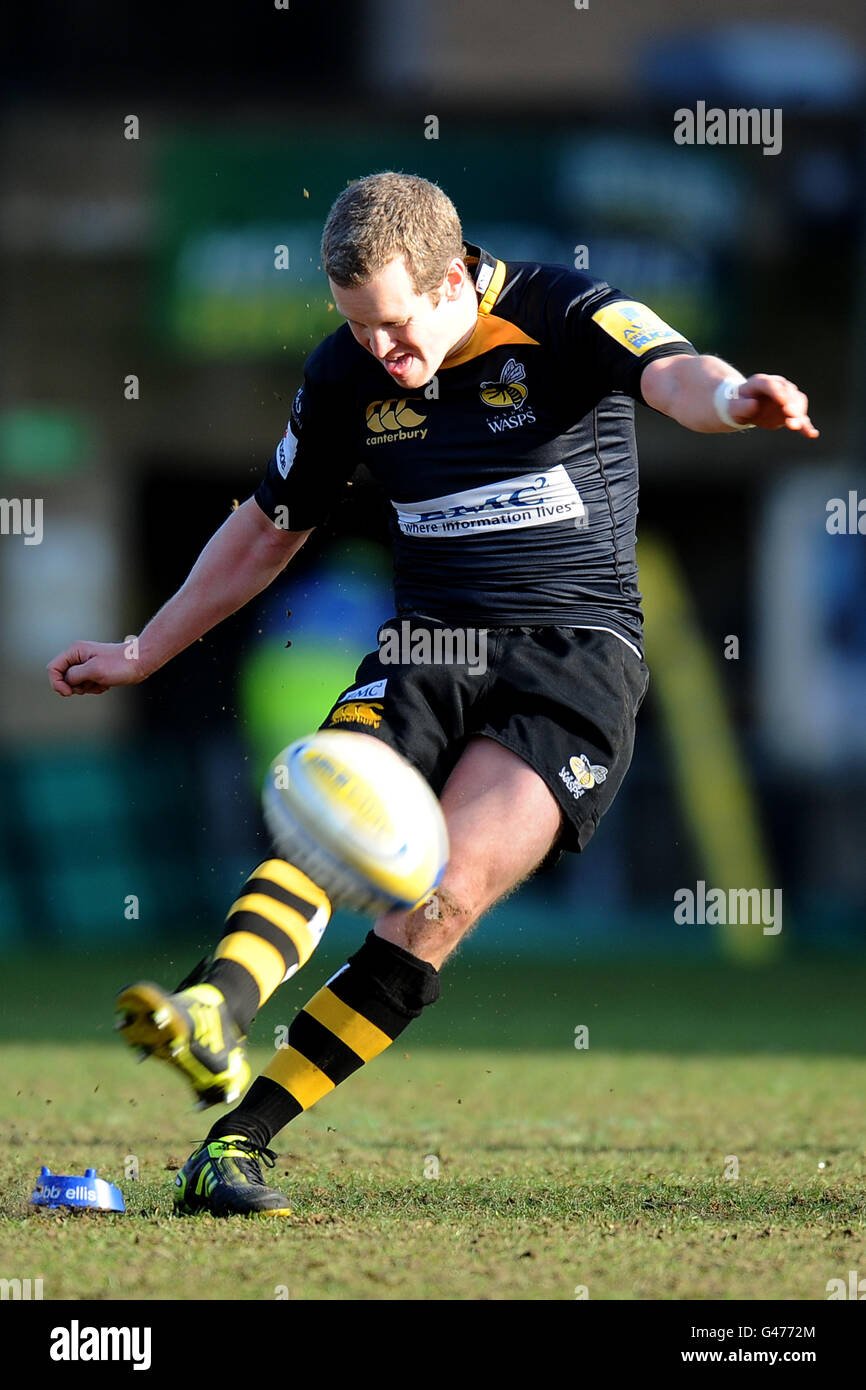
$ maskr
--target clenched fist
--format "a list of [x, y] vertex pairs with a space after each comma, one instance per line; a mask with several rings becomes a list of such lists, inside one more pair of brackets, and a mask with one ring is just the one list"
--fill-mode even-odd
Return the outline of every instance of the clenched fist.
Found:
[[76, 642], [54, 658], [47, 666], [51, 687], [62, 696], [105, 693], [111, 687], [136, 684], [144, 680], [147, 674], [138, 656], [138, 645], [135, 639], [120, 643]]

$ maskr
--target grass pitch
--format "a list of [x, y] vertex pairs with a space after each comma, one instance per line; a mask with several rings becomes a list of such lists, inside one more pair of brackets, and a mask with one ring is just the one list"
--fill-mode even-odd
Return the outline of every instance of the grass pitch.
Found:
[[[148, 954], [94, 964], [4, 962], [5, 1041], [0, 1048], [0, 1277], [43, 1278], [45, 1299], [573, 1299], [585, 1288], [590, 1299], [826, 1299], [827, 1280], [866, 1270], [866, 1077], [861, 1018], [866, 967], [816, 962], [750, 973], [710, 964], [491, 966], [468, 955], [446, 971], [442, 1001], [387, 1052], [279, 1136], [272, 1182], [290, 1194], [295, 1216], [279, 1219], [175, 1218], [171, 1204], [173, 1174], [217, 1112], [195, 1113], [181, 1081], [159, 1062], [140, 1065], [110, 1033], [114, 989], [142, 972], [169, 981], [178, 971]], [[35, 1213], [26, 1205], [41, 1163], [68, 1174], [93, 1166], [125, 1191], [126, 1215]], [[253, 1027], [254, 1063], [266, 1063], [268, 1042], [326, 976], [333, 963], [321, 960], [281, 990]], [[575, 1028], [589, 1027], [589, 1048], [575, 1048]]]

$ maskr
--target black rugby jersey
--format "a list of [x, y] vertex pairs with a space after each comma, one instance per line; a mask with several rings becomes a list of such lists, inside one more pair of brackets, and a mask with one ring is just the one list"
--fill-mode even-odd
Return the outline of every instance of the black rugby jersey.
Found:
[[638, 476], [633, 416], [642, 370], [657, 357], [697, 350], [649, 309], [602, 281], [558, 265], [499, 261], [478, 247], [468, 246], [466, 260], [480, 299], [477, 327], [464, 348], [443, 363], [428, 386], [401, 391], [345, 324], [320, 344], [307, 360], [289, 424], [254, 498], [269, 518], [293, 532], [318, 525], [341, 497], [359, 464], [364, 463], [391, 503], [397, 612], [423, 614], [453, 625], [497, 626], [548, 625], [608, 628], [642, 652], [642, 621], [635, 554]]

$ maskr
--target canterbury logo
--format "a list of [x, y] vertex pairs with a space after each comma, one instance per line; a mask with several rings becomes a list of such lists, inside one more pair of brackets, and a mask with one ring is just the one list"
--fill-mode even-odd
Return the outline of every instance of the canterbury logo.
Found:
[[350, 702], [337, 708], [332, 715], [329, 723], [333, 725], [341, 723], [355, 723], [378, 728], [381, 723], [383, 704], [376, 702]]
[[495, 382], [482, 382], [480, 389], [481, 400], [487, 405], [495, 407], [518, 407], [527, 397], [529, 388], [524, 384], [525, 368], [513, 358], [508, 360], [502, 370], [499, 381]]
[[418, 426], [423, 423], [427, 416], [416, 413], [407, 403], [406, 398], [370, 402], [366, 410], [366, 420], [368, 429], [376, 433], [397, 431]]
[[219, 1011], [218, 1008], [200, 1003], [191, 1003], [189, 1007], [194, 1023], [194, 1040], [210, 1051], [217, 1052], [223, 1051], [225, 1046]]

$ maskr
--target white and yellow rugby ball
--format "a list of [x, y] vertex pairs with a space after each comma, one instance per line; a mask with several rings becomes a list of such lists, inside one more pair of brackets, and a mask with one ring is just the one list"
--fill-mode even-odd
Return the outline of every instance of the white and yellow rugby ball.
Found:
[[301, 869], [327, 893], [333, 904], [375, 915], [397, 908], [412, 908], [424, 900], [438, 883], [447, 864], [449, 851], [446, 825], [437, 797], [417, 771], [388, 745], [368, 735], [341, 730], [322, 730], [295, 742], [281, 752], [270, 766], [263, 791], [264, 818], [278, 853]]

